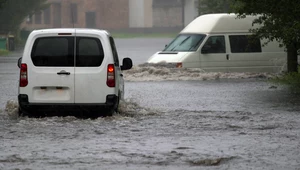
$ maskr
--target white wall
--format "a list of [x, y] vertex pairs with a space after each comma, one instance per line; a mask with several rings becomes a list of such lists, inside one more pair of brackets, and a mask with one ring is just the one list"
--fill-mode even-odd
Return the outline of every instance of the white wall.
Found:
[[[129, 0], [129, 27], [132, 28], [140, 28], [151, 27], [154, 25], [158, 25], [154, 23], [157, 19], [157, 17], [159, 17], [161, 21], [166, 16], [156, 16], [161, 14], [156, 12], [158, 11], [153, 11], [152, 4], [152, 0]], [[185, 10], [184, 19], [184, 25], [186, 26], [198, 16], [198, 11], [196, 2], [198, 1], [196, 0], [185, 0], [185, 7], [184, 12]], [[177, 19], [181, 17], [172, 17], [169, 22], [164, 22], [160, 21], [161, 23], [159, 24], [163, 24], [165, 25], [170, 22], [175, 23], [179, 22], [180, 24], [179, 23], [180, 27], [182, 25], [182, 21]], [[181, 16], [182, 16], [181, 12], [181, 8], [180, 11], [179, 11], [175, 13]], [[178, 26], [178, 23], [177, 25], [171, 24], [173, 26]]]
[[129, 0], [129, 26], [130, 28], [137, 27], [145, 27], [144, 18], [144, 0]]
[[185, 26], [187, 25], [197, 17], [198, 15], [197, 3], [195, 2], [198, 0], [185, 0], [185, 13], [184, 22]]

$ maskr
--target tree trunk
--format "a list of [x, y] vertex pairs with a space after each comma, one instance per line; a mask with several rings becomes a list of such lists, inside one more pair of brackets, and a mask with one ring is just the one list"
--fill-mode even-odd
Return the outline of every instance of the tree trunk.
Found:
[[294, 44], [292, 44], [288, 46], [287, 51], [287, 70], [289, 73], [292, 72], [298, 72], [298, 58], [297, 49]]

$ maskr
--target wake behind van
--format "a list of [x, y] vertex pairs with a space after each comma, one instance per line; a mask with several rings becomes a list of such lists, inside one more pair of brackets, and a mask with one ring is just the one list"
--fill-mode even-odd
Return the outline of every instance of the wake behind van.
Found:
[[61, 29], [52, 29], [36, 30], [31, 33], [28, 38], [24, 50], [23, 55], [19, 60], [18, 65], [20, 68], [20, 75], [18, 92], [19, 112], [20, 115], [39, 116], [58, 114], [74, 114], [80, 112], [80, 115], [86, 117], [94, 117], [110, 115], [117, 110], [119, 102], [123, 98], [124, 90], [124, 83], [122, 71], [132, 68], [132, 62], [130, 58], [124, 58], [122, 63], [119, 62], [117, 50], [113, 39], [107, 31], [94, 29], [73, 29], [63, 28]]
[[284, 71], [286, 68], [286, 59], [287, 55], [283, 48], [279, 48], [279, 42], [274, 41], [264, 45], [265, 41], [251, 36], [250, 29], [253, 28], [252, 23], [255, 17], [251, 16], [241, 19], [237, 18], [237, 14], [206, 14], [198, 17], [183, 29], [175, 39], [162, 51], [156, 53], [148, 59], [147, 63], [174, 63], [177, 67], [192, 68], [200, 68], [206, 71], [221, 72], [275, 72]]

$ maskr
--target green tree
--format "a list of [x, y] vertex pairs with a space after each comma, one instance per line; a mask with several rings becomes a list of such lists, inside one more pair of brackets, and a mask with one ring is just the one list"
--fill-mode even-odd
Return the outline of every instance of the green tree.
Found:
[[199, 15], [211, 13], [228, 13], [230, 11], [230, 7], [234, 0], [198, 0], [199, 4], [198, 9]]
[[298, 64], [297, 59], [298, 55], [297, 51], [300, 47], [300, 5], [299, 0], [259, 0], [261, 1], [253, 0], [235, 0], [233, 7], [233, 11], [239, 14], [240, 17], [246, 17], [246, 15], [257, 15], [258, 19], [254, 20], [253, 24], [258, 24], [262, 26], [252, 30], [258, 37], [267, 39], [270, 41], [276, 40], [282, 42], [282, 44], [287, 50], [287, 66], [288, 72], [298, 72]]
[[0, 0], [0, 32], [6, 34], [10, 32], [14, 32], [18, 30], [21, 24], [27, 16], [31, 15], [47, 7], [46, 0]]
[[0, 9], [1, 9], [5, 2], [9, 1], [7, 0], [0, 0]]

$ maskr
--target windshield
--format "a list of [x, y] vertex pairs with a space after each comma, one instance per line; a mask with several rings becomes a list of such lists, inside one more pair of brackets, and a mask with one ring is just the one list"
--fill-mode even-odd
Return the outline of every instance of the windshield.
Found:
[[201, 43], [205, 37], [207, 35], [199, 34], [180, 34], [162, 51], [196, 51]]

